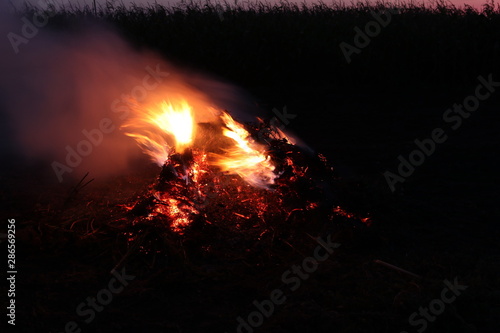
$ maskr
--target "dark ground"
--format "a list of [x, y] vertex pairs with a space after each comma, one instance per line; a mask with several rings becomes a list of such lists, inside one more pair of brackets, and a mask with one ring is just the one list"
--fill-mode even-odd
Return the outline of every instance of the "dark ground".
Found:
[[[257, 102], [268, 111], [286, 105], [289, 112], [297, 115], [288, 127], [311, 147], [325, 155], [340, 173], [338, 204], [361, 215], [370, 214], [374, 224], [367, 228], [351, 227], [348, 221], [334, 229], [334, 239], [343, 245], [297, 291], [287, 293], [285, 303], [254, 332], [417, 332], [417, 327], [408, 325], [409, 315], [440, 297], [444, 279], [456, 279], [469, 287], [427, 328], [427, 332], [498, 332], [500, 325], [500, 251], [497, 201], [499, 197], [500, 91], [481, 106], [457, 131], [448, 131], [449, 139], [392, 194], [383, 175], [386, 170], [396, 172], [399, 155], [407, 156], [414, 149], [413, 139], [428, 137], [433, 128], [445, 126], [441, 118], [444, 111], [474, 91], [477, 76], [497, 72], [498, 16], [474, 26], [468, 38], [458, 39], [456, 49], [434, 49], [434, 41], [450, 42], [450, 38], [434, 35], [442, 32], [441, 25], [423, 25], [420, 31], [387, 30], [403, 38], [382, 35], [349, 66], [335, 66], [325, 59], [330, 51], [320, 39], [329, 37], [310, 33], [311, 47], [275, 45], [276, 30], [269, 30], [268, 41], [261, 41], [259, 53], [267, 54], [273, 50], [287, 58], [303, 57], [280, 64], [280, 56], [276, 53], [267, 57], [275, 62], [261, 71], [245, 67], [245, 46], [235, 48], [242, 56], [240, 65], [229, 61], [225, 67], [214, 63], [211, 71], [237, 81], [255, 95]], [[123, 233], [135, 230], [127, 223], [122, 205], [143, 192], [159, 173], [145, 161], [138, 162], [134, 172], [102, 183], [97, 179], [68, 200], [69, 186], [48, 185], [47, 175], [37, 166], [28, 167], [9, 157], [2, 167], [2, 203], [5, 218], [15, 218], [17, 226], [17, 332], [63, 332], [65, 323], [74, 319], [85, 332], [236, 332], [238, 316], [245, 317], [256, 308], [251, 302], [269, 298], [269, 292], [282, 285], [281, 276], [292, 265], [301, 263], [318, 245], [305, 234], [242, 252], [237, 243], [231, 252], [209, 256], [196, 256], [195, 246], [153, 227], [134, 247]], [[74, 311], [87, 298], [106, 286], [111, 277], [109, 271], [124, 258], [119, 266], [137, 277], [88, 325]], [[421, 280], [374, 263], [374, 260], [382, 260], [422, 276]], [[210, 54], [203, 59], [187, 59], [206, 70], [212, 65]], [[436, 68], [429, 68], [424, 57], [418, 57], [430, 50], [434, 50]], [[178, 58], [197, 53], [173, 47]], [[473, 40], [482, 38], [485, 50], [474, 50]], [[394, 23], [410, 26], [417, 23], [408, 18]], [[229, 39], [238, 37], [238, 30], [225, 35]], [[465, 23], [459, 22], [448, 27], [452, 31]], [[337, 42], [332, 42], [331, 52], [337, 52]], [[497, 31], [483, 36], [478, 30]], [[383, 52], [385, 57], [375, 57], [376, 52]], [[226, 56], [234, 60], [236, 51]], [[320, 28], [311, 21], [310, 29]], [[419, 40], [412, 46], [408, 39]], [[400, 44], [407, 41], [409, 50]], [[392, 44], [400, 48], [383, 48]], [[337, 56], [332, 63], [343, 61]]]

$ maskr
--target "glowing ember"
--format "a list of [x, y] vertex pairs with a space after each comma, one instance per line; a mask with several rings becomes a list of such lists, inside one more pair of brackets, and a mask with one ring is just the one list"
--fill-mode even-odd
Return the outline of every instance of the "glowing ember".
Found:
[[339, 206], [337, 206], [333, 208], [333, 212], [338, 215], [341, 216], [351, 219], [356, 219], [364, 223], [368, 226], [370, 226], [372, 222], [370, 217], [359, 217], [358, 215], [351, 212], [349, 212], [345, 210]]
[[157, 207], [157, 212], [169, 216], [172, 220], [171, 226], [174, 231], [178, 232], [182, 232], [182, 228], [188, 225], [191, 221], [190, 215], [198, 213], [194, 208], [188, 205], [182, 204], [179, 200], [172, 198], [167, 198], [165, 201], [165, 206], [161, 206], [161, 205]]

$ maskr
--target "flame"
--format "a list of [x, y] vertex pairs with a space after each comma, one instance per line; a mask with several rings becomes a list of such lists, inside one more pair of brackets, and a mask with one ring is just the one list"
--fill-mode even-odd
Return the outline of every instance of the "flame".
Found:
[[[188, 148], [197, 148], [192, 146], [194, 142], [194, 126], [195, 122], [193, 109], [185, 99], [180, 99], [175, 103], [164, 101], [151, 107], [136, 107], [135, 116], [130, 118], [128, 122], [122, 126], [126, 135], [133, 137], [146, 153], [160, 166], [169, 163], [169, 156], [174, 153], [182, 153]], [[224, 126], [222, 134], [233, 141], [234, 145], [224, 151], [223, 155], [213, 153], [209, 155], [214, 158], [208, 164], [219, 167], [222, 171], [238, 175], [250, 185], [261, 188], [269, 188], [277, 176], [273, 172], [275, 168], [262, 145], [256, 143], [246, 129], [226, 112], [221, 112], [220, 117]], [[207, 112], [214, 112], [208, 105], [205, 105]]]
[[277, 127], [276, 130], [278, 134], [278, 138], [280, 139], [284, 139], [286, 140], [293, 145], [297, 145], [297, 143], [296, 139], [289, 135], [284, 132], [284, 131]]
[[213, 164], [218, 166], [224, 171], [238, 175], [244, 179], [247, 183], [257, 187], [266, 188], [273, 183], [276, 176], [273, 172], [275, 168], [271, 162], [269, 156], [264, 155], [264, 149], [253, 140], [248, 132], [242, 125], [237, 122], [227, 113], [223, 111], [221, 118], [226, 127], [223, 131], [223, 135], [233, 140], [235, 145], [230, 148], [225, 150], [225, 155], [212, 154], [215, 158]]
[[162, 107], [163, 112], [152, 121], [161, 129], [168, 133], [172, 133], [176, 141], [176, 149], [181, 152], [192, 142], [194, 126], [193, 125], [193, 118], [191, 108], [185, 101], [182, 101], [180, 109], [175, 109], [173, 105], [163, 102]]
[[173, 150], [172, 146], [167, 139], [169, 135], [174, 141], [175, 151], [181, 153], [192, 143], [194, 135], [194, 120], [192, 108], [185, 100], [181, 100], [177, 103], [168, 102], [164, 101], [159, 104], [152, 107], [141, 108], [136, 110], [136, 116], [131, 119], [121, 127], [125, 130], [125, 134], [134, 138], [147, 154], [160, 166], [164, 164]]

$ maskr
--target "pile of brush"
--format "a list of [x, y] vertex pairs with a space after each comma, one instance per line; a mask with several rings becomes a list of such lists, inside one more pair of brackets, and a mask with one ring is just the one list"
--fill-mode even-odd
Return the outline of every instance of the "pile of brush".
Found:
[[313, 153], [277, 135], [276, 130], [266, 123], [261, 122], [257, 124], [245, 124], [245, 127], [255, 140], [266, 146], [266, 151], [275, 166], [276, 180], [268, 189], [251, 186], [237, 175], [225, 173], [206, 163], [205, 155], [194, 149], [170, 155], [154, 184], [150, 185], [145, 194], [135, 200], [130, 211], [130, 215], [139, 235], [145, 230], [155, 229], [155, 233], [168, 234], [169, 242], [174, 240], [183, 246], [191, 244], [191, 249], [200, 252], [227, 256], [228, 252], [244, 254], [245, 252], [272, 245], [279, 240], [287, 241], [298, 236], [302, 238], [305, 232], [315, 234], [330, 233], [339, 220], [343, 222], [350, 219], [357, 223], [356, 218], [341, 216], [335, 203], [335, 178], [333, 169], [322, 155]]

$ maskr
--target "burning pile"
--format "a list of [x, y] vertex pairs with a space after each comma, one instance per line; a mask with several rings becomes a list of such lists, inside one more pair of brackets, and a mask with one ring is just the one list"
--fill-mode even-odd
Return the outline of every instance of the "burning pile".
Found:
[[[221, 229], [239, 230], [243, 232], [257, 231], [259, 236], [268, 230], [300, 221], [312, 224], [331, 216], [335, 213], [330, 182], [333, 178], [332, 168], [328, 167], [324, 157], [306, 152], [281, 130], [259, 119], [256, 123], [244, 125], [238, 122], [227, 112], [208, 107], [204, 110], [195, 110], [185, 99], [177, 102], [162, 102], [151, 107], [136, 110], [136, 116], [123, 126], [125, 133], [134, 138], [142, 148], [162, 169], [157, 181], [150, 188], [147, 195], [135, 202], [130, 208], [136, 219], [165, 224], [178, 234], [183, 234], [197, 227], [210, 226]], [[196, 122], [196, 115], [200, 112], [211, 113], [212, 122]]]

